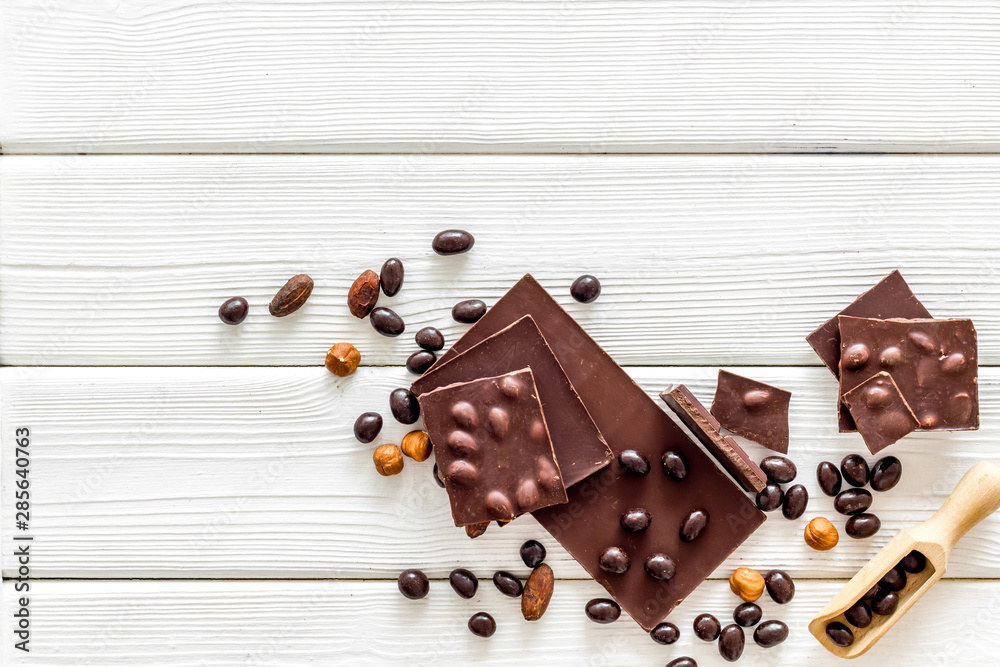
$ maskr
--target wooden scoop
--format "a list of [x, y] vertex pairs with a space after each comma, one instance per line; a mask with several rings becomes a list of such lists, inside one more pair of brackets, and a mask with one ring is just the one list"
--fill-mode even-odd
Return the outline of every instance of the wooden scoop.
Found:
[[[943, 506], [929, 519], [918, 526], [900, 531], [845, 586], [820, 612], [809, 624], [809, 630], [831, 653], [844, 658], [855, 658], [867, 652], [945, 572], [949, 556], [956, 543], [967, 531], [1000, 507], [1000, 467], [985, 461], [975, 465], [965, 474]], [[900, 593], [897, 609], [891, 614], [884, 616], [873, 614], [873, 620], [867, 628], [856, 628], [845, 620], [844, 612], [852, 606], [888, 572], [914, 549], [926, 556], [927, 564], [921, 573], [907, 575], [906, 585]], [[852, 630], [855, 640], [850, 646], [841, 647], [833, 643], [826, 634], [827, 624], [837, 620]]]

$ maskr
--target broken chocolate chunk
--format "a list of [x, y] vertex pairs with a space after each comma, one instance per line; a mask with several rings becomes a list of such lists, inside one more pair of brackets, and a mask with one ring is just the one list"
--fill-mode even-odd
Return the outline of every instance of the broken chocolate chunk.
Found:
[[720, 369], [716, 391], [710, 412], [726, 429], [785, 455], [788, 450], [789, 437], [788, 414], [791, 392]]

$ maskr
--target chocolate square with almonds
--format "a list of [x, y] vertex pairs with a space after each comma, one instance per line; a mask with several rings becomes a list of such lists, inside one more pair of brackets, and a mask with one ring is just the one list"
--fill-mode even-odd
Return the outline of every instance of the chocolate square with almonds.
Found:
[[723, 427], [734, 433], [747, 438], [779, 453], [787, 454], [789, 441], [789, 406], [791, 393], [776, 387], [720, 369], [714, 399], [710, 411]]
[[453, 384], [425, 393], [418, 398], [426, 429], [433, 445], [437, 465], [449, 496], [455, 525], [461, 526], [493, 520], [509, 521], [520, 514], [567, 501], [567, 495], [555, 456], [531, 371], [524, 369], [506, 375]]
[[843, 401], [850, 411], [858, 430], [870, 451], [874, 454], [894, 443], [903, 437], [919, 428], [919, 423], [889, 373], [880, 372], [844, 394]]

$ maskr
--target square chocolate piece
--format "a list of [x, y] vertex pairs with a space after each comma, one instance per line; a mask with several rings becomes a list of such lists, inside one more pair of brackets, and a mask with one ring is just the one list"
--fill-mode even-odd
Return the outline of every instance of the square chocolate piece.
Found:
[[874, 454], [894, 443], [906, 435], [918, 429], [919, 423], [889, 373], [882, 371], [844, 394], [843, 400], [849, 409], [854, 421], [870, 452]]
[[715, 396], [710, 411], [726, 429], [760, 444], [774, 451], [784, 454], [788, 452], [789, 436], [788, 415], [791, 392], [720, 369]]
[[508, 521], [525, 512], [568, 501], [531, 372], [524, 369], [506, 375], [454, 384], [426, 393], [419, 399], [426, 429], [433, 445], [437, 465], [449, 496], [453, 517], [457, 526], [495, 520]]
[[606, 466], [613, 458], [610, 449], [532, 318], [525, 316], [457, 356], [436, 365], [413, 383], [411, 389], [418, 396], [446, 385], [499, 375], [527, 367], [531, 368], [565, 486], [571, 486]]
[[922, 430], [976, 430], [979, 426], [977, 335], [971, 320], [897, 319], [886, 320], [840, 316], [841, 345], [840, 380], [841, 396], [881, 371], [888, 372], [918, 421]]

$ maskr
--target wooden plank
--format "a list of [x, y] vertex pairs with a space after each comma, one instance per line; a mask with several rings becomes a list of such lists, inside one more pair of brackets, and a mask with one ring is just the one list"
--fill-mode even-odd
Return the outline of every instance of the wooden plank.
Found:
[[[993, 156], [793, 156], [579, 157], [445, 156], [430, 157], [372, 156], [60, 156], [6, 158], [0, 162], [0, 362], [11, 365], [319, 365], [330, 345], [342, 339], [357, 344], [367, 364], [401, 364], [413, 350], [412, 332], [429, 324], [440, 325], [451, 342], [465, 329], [450, 320], [450, 306], [466, 297], [494, 301], [525, 272], [532, 272], [621, 363], [628, 365], [796, 365], [820, 363], [803, 337], [894, 268], [900, 268], [931, 312], [940, 317], [971, 317], [980, 329], [981, 364], [1000, 364], [1000, 339], [987, 334], [1000, 326], [1000, 236], [998, 226], [1000, 158]], [[355, 276], [393, 255], [405, 260], [407, 281], [397, 298], [383, 300], [406, 319], [409, 331], [397, 340], [384, 339], [346, 311], [346, 293]], [[285, 279], [304, 270], [317, 279], [315, 294], [301, 312], [279, 321], [267, 316], [266, 304]], [[446, 259], [429, 252], [432, 235], [451, 226], [473, 231], [478, 243], [470, 254]], [[251, 300], [252, 314], [239, 329], [222, 325], [215, 314], [220, 302], [238, 293]], [[586, 271], [603, 280], [603, 296], [591, 305], [575, 304], [568, 295], [570, 282]]]
[[[351, 426], [358, 413], [375, 409], [389, 420], [378, 442], [397, 442], [409, 428], [393, 422], [386, 411], [387, 394], [413, 377], [396, 368], [364, 369], [342, 381], [321, 368], [49, 368], [8, 368], [0, 370], [3, 462], [12, 462], [14, 428], [31, 428], [32, 533], [34, 537], [33, 576], [78, 578], [163, 577], [391, 578], [412, 565], [442, 577], [459, 563], [478, 571], [510, 569], [526, 574], [517, 554], [523, 540], [539, 537], [549, 548], [551, 564], [560, 578], [584, 578], [586, 573], [528, 516], [471, 541], [452, 523], [445, 494], [431, 479], [431, 464], [408, 461], [402, 475], [379, 478], [370, 459], [373, 446], [354, 441]], [[927, 518], [944, 500], [963, 473], [978, 460], [1000, 458], [1000, 371], [992, 368], [981, 372], [982, 431], [912, 434], [889, 450], [905, 464], [902, 482], [890, 493], [876, 494], [873, 510], [883, 521], [882, 531], [870, 540], [856, 541], [844, 536], [836, 550], [822, 555], [805, 547], [801, 531], [812, 516], [828, 516], [842, 531], [845, 519], [834, 512], [832, 500], [820, 494], [814, 472], [820, 459], [839, 461], [845, 454], [864, 451], [859, 435], [836, 433], [836, 383], [825, 368], [748, 368], [740, 372], [793, 391], [790, 454], [800, 467], [799, 479], [813, 496], [805, 517], [792, 523], [775, 514], [714, 576], [725, 579], [736, 566], [783, 567], [797, 577], [848, 577], [898, 530]], [[998, 514], [977, 527], [952, 555], [949, 577], [1000, 577], [1000, 518]], [[708, 402], [715, 386], [715, 368], [634, 368], [632, 374], [654, 396], [669, 383], [683, 382]], [[14, 526], [10, 465], [4, 469], [3, 526]], [[16, 572], [10, 532], [3, 543], [3, 576]], [[756, 460], [767, 454], [761, 446], [747, 444]]]
[[62, 3], [49, 0], [13, 0], [2, 4], [0, 60], [5, 61], [0, 139], [7, 153], [223, 152], [586, 152], [747, 152], [856, 151], [955, 152], [996, 151], [1000, 145], [1000, 43], [996, 41], [1000, 12], [994, 1], [903, 3], [893, 0], [833, 2], [686, 0], [665, 4], [656, 0], [504, 2], [500, 0], [307, 2], [291, 8], [278, 0], [218, 4], [176, 0], [153, 3]]
[[[328, 581], [45, 581], [32, 583], [30, 654], [15, 650], [9, 619], [1, 625], [4, 665], [66, 665], [71, 659], [86, 664], [198, 666], [245, 664], [300, 666], [320, 664], [385, 665], [474, 664], [506, 665], [531, 664], [566, 665], [599, 664], [652, 665], [687, 654], [703, 665], [723, 664], [715, 644], [696, 640], [690, 626], [697, 613], [715, 613], [725, 624], [738, 600], [723, 581], [705, 583], [669, 617], [681, 630], [681, 639], [672, 646], [656, 645], [627, 616], [608, 626], [591, 623], [582, 612], [586, 601], [603, 593], [595, 582], [557, 581], [551, 605], [543, 619], [530, 625], [521, 618], [518, 601], [503, 597], [485, 580], [474, 600], [462, 600], [442, 581], [434, 581], [426, 599], [414, 602], [400, 597], [394, 582]], [[922, 665], [993, 666], [1000, 641], [992, 622], [1000, 605], [1000, 582], [944, 581], [931, 590], [871, 652], [851, 664], [863, 666], [914, 664], [902, 656], [920, 654]], [[777, 648], [761, 649], [748, 636], [743, 663], [839, 666], [841, 661], [824, 650], [805, 630], [808, 620], [844, 583], [800, 579], [794, 599], [785, 607], [763, 600], [764, 618], [784, 620], [790, 627], [789, 639]], [[468, 617], [484, 609], [496, 618], [498, 630], [488, 641], [475, 637], [465, 628]], [[12, 611], [15, 596], [10, 582], [3, 583], [3, 601]]]

